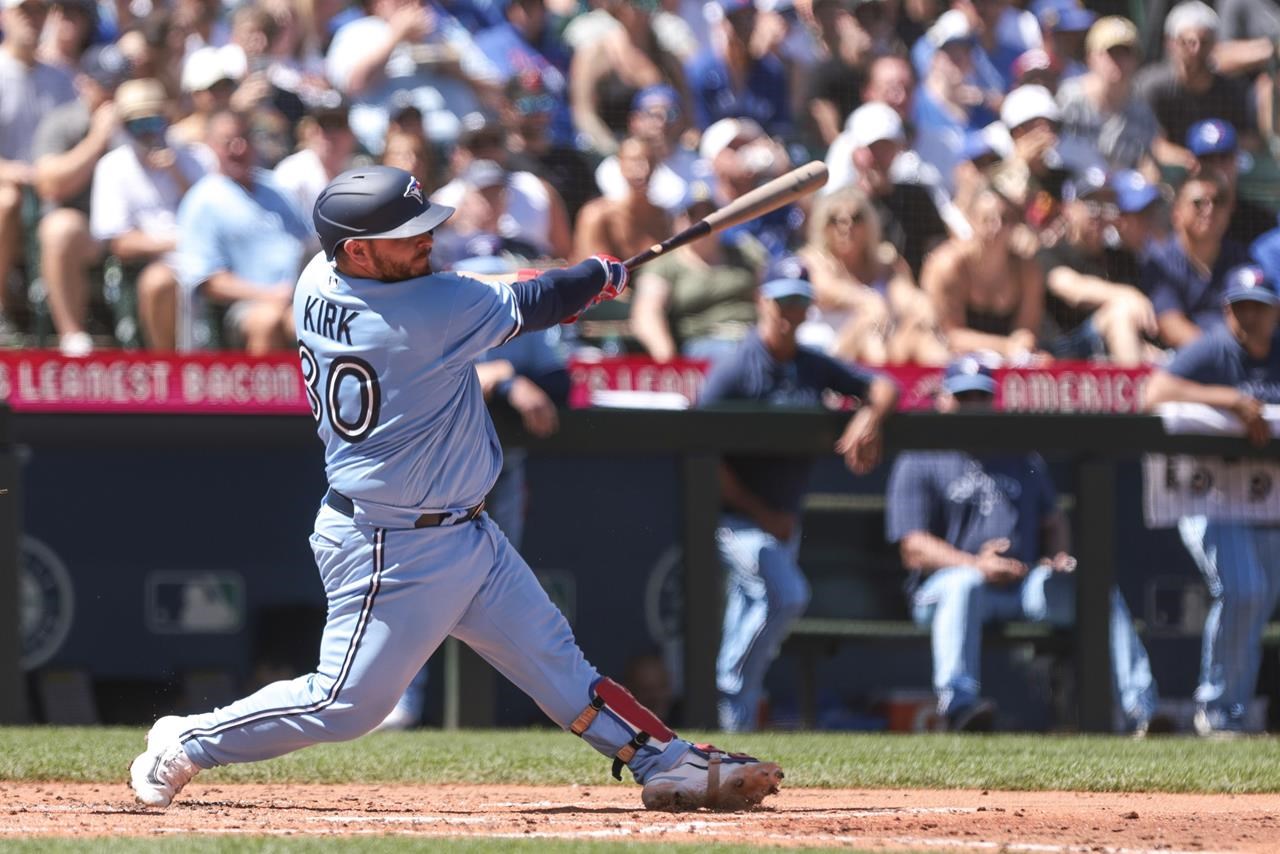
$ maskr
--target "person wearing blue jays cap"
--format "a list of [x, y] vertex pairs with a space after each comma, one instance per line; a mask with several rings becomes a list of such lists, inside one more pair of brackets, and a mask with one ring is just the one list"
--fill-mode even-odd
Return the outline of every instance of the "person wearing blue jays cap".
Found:
[[1236, 128], [1223, 119], [1211, 118], [1196, 123], [1189, 129], [1186, 141], [1188, 149], [1196, 160], [1195, 172], [1215, 171], [1225, 179], [1233, 198], [1233, 207], [1226, 235], [1247, 247], [1263, 233], [1276, 226], [1276, 213], [1242, 197], [1239, 190], [1240, 153]]
[[1056, 0], [1052, 2], [1039, 4], [1036, 13], [1045, 37], [1047, 50], [1061, 66], [1060, 80], [1067, 80], [1084, 74], [1087, 69], [1083, 62], [1086, 34], [1097, 19], [1097, 15], [1073, 0]]
[[[1212, 601], [1203, 632], [1200, 679], [1196, 692], [1195, 730], [1204, 735], [1245, 731], [1247, 710], [1257, 683], [1261, 657], [1261, 633], [1280, 596], [1280, 527], [1193, 515], [1179, 521], [1179, 534], [1205, 579]], [[1231, 271], [1222, 299], [1225, 323], [1179, 351], [1168, 365], [1151, 375], [1143, 400], [1148, 409], [1167, 402], [1199, 403], [1227, 411], [1238, 417], [1250, 442], [1261, 447], [1272, 441], [1271, 427], [1264, 415], [1263, 406], [1280, 403], [1280, 293], [1260, 268], [1246, 264]]]
[[787, 136], [791, 131], [793, 119], [787, 70], [781, 59], [771, 51], [755, 57], [751, 47], [758, 17], [753, 0], [715, 0], [706, 6], [718, 12], [720, 20], [712, 28], [713, 37], [710, 46], [693, 57], [686, 67], [687, 82], [692, 102], [694, 123], [702, 130], [725, 118], [750, 118], [757, 122], [771, 135]]
[[[648, 190], [649, 198], [654, 204], [671, 214], [679, 207], [691, 182], [698, 178], [705, 166], [699, 160], [697, 153], [685, 148], [679, 141], [681, 131], [686, 125], [680, 97], [674, 89], [664, 84], [646, 87], [634, 95], [626, 122], [627, 135], [645, 143], [655, 163]], [[617, 153], [602, 160], [595, 170], [595, 181], [601, 194], [610, 198], [625, 198], [632, 192], [622, 172]]]
[[[718, 548], [725, 572], [726, 594], [722, 641], [717, 661], [719, 727], [731, 731], [754, 730], [765, 675], [792, 623], [804, 613], [809, 600], [810, 588], [797, 561], [800, 536], [799, 518], [813, 461], [789, 455], [727, 457], [720, 463], [722, 511], [717, 534]], [[827, 390], [855, 397], [862, 402], [833, 448], [853, 472], [862, 475], [878, 465], [882, 450], [881, 424], [897, 403], [898, 390], [891, 380], [831, 358], [797, 343], [797, 332], [813, 299], [812, 285], [801, 278], [775, 278], [763, 284], [757, 296], [758, 322], [736, 351], [713, 367], [697, 401], [700, 409], [749, 402], [758, 406], [818, 408]]]
[[[886, 489], [886, 538], [898, 546], [904, 567], [910, 572], [908, 591], [914, 621], [931, 630], [933, 680], [940, 716], [950, 731], [991, 730], [995, 723], [995, 706], [982, 698], [980, 675], [982, 628], [988, 621], [1027, 620], [1071, 625], [1075, 611], [1068, 521], [1060, 508], [1046, 461], [1038, 454], [996, 454], [977, 456], [958, 451], [915, 451], [897, 456]], [[1111, 652], [1115, 693], [1127, 729], [1140, 735], [1152, 728], [1157, 693], [1146, 654], [1118, 589], [1111, 595]], [[934, 407], [942, 413], [991, 411], [998, 385], [990, 370], [976, 358], [966, 354], [948, 363]]]
[[1195, 158], [1184, 146], [1188, 131], [1196, 122], [1215, 117], [1223, 119], [1239, 130], [1255, 126], [1253, 96], [1247, 85], [1239, 79], [1222, 74], [1215, 66], [1213, 59], [1221, 22], [1214, 9], [1199, 0], [1186, 0], [1173, 8], [1164, 20], [1165, 62], [1148, 66], [1139, 71], [1135, 85], [1138, 93], [1151, 107], [1160, 125], [1160, 132], [1153, 146], [1154, 157], [1163, 166], [1194, 170]]
[[1110, 180], [1116, 194], [1116, 205], [1118, 213], [1115, 225], [1120, 247], [1131, 254], [1140, 268], [1151, 246], [1165, 236], [1165, 218], [1158, 213], [1164, 209], [1165, 192], [1160, 185], [1152, 183], [1138, 170], [1121, 170], [1112, 174]]

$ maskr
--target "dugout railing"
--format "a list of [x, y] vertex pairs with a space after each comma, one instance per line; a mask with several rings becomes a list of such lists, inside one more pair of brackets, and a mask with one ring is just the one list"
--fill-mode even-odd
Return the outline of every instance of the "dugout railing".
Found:
[[[506, 443], [527, 446], [532, 453], [568, 457], [673, 457], [678, 460], [680, 521], [684, 568], [684, 705], [686, 726], [713, 727], [716, 720], [715, 659], [719, 641], [722, 583], [714, 536], [719, 506], [717, 466], [722, 453], [828, 455], [848, 416], [836, 413], [759, 410], [675, 411], [588, 409], [562, 412], [559, 433], [545, 440], [528, 439], [513, 420], [498, 419]], [[1034, 450], [1069, 461], [1073, 471], [1075, 550], [1080, 566], [1073, 654], [1079, 673], [1108, 673], [1108, 592], [1115, 578], [1116, 526], [1116, 472], [1119, 464], [1150, 452], [1280, 457], [1280, 442], [1259, 451], [1237, 438], [1166, 434], [1160, 419], [1150, 416], [1063, 414], [954, 414], [912, 413], [895, 415], [886, 427], [887, 450], [940, 449], [1017, 452]], [[181, 448], [304, 447], [315, 444], [314, 426], [307, 416], [69, 415], [25, 413], [11, 416], [11, 436], [14, 446], [81, 448], [110, 452], [113, 447]], [[16, 562], [19, 509], [15, 453], [4, 444], [4, 487], [11, 491], [0, 495], [0, 545], [7, 569], [0, 569], [0, 602], [11, 602], [11, 625], [16, 625]], [[1108, 678], [1077, 679], [1078, 721], [1081, 730], [1103, 732], [1111, 729], [1111, 687]], [[0, 716], [6, 721], [22, 720], [24, 712], [12, 638], [0, 642]], [[593, 501], [604, 501], [610, 491], [626, 490], [625, 483], [608, 483]], [[445, 679], [454, 696], [445, 700], [457, 703], [457, 680]]]

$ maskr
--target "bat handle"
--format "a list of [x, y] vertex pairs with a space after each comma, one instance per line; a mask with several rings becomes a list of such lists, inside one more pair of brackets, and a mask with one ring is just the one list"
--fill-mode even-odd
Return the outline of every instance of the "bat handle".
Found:
[[623, 261], [625, 267], [630, 271], [674, 249], [705, 236], [711, 232], [711, 226], [704, 218], [692, 226], [667, 239], [661, 243], [652, 245], [643, 251]]

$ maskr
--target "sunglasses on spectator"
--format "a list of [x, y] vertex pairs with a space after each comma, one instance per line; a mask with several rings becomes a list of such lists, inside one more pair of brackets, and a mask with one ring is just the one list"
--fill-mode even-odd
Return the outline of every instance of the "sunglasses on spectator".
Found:
[[806, 308], [811, 304], [811, 300], [807, 297], [798, 295], [790, 295], [777, 298], [773, 301], [783, 310]]
[[833, 215], [828, 219], [828, 223], [842, 227], [850, 227], [854, 225], [862, 223], [865, 219], [865, 213], [860, 210], [849, 214], [845, 214]]
[[1199, 212], [1211, 207], [1216, 208], [1221, 208], [1225, 205], [1227, 200], [1222, 195], [1214, 195], [1210, 196], [1198, 196], [1189, 198], [1188, 201], [1197, 212]]
[[1092, 201], [1089, 201], [1084, 203], [1085, 210], [1089, 217], [1094, 218], [1113, 219], [1119, 216], [1119, 209], [1117, 204]]
[[162, 135], [168, 127], [168, 120], [162, 116], [144, 116], [124, 121], [124, 128], [131, 136], [138, 137]]
[[1128, 45], [1115, 45], [1106, 49], [1106, 53], [1114, 60], [1117, 61], [1136, 56], [1134, 49]]

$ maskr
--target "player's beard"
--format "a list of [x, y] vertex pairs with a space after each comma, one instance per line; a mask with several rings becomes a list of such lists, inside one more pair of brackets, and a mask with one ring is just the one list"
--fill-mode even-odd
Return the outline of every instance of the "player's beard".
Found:
[[428, 275], [431, 271], [430, 256], [429, 251], [421, 251], [405, 259], [381, 257], [375, 257], [377, 280], [387, 282], [397, 282]]

